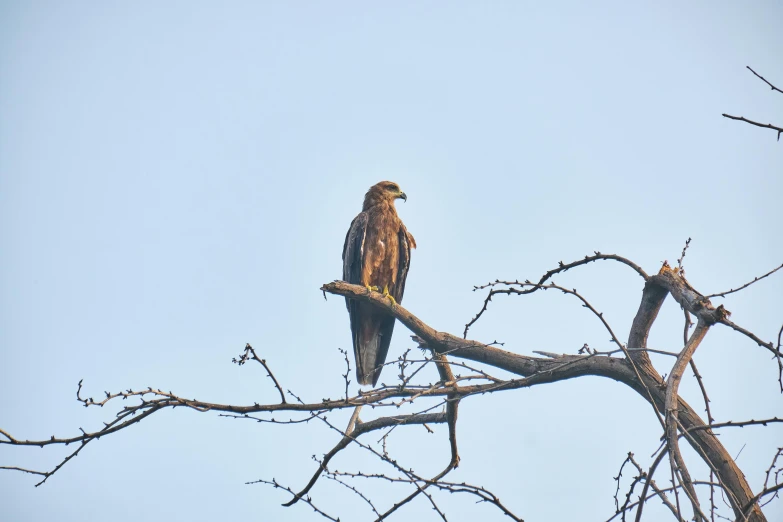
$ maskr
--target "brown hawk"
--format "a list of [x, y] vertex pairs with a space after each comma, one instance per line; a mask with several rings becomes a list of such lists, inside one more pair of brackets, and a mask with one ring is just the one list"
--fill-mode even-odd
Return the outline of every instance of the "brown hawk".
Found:
[[[346, 237], [343, 252], [343, 280], [349, 283], [362, 285], [371, 290], [381, 291], [395, 303], [402, 302], [409, 265], [411, 248], [417, 247], [415, 241], [398, 216], [394, 204], [395, 200], [400, 198], [407, 202], [407, 197], [395, 182], [383, 181], [371, 187], [365, 195], [362, 211], [352, 222]], [[346, 298], [346, 304], [349, 312], [358, 381], [363, 385], [369, 384], [376, 385], [387, 355], [396, 319], [371, 304]]]

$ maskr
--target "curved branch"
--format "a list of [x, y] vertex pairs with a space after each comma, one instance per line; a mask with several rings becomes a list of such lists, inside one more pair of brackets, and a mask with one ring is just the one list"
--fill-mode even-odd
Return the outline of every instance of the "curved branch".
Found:
[[328, 453], [324, 457], [308, 484], [299, 492], [295, 494], [293, 499], [281, 505], [288, 507], [293, 505], [309, 492], [323, 472], [327, 470], [327, 466], [330, 460], [357, 438], [366, 433], [380, 429], [405, 424], [411, 425], [418, 424], [429, 424], [442, 423], [447, 421], [445, 413], [416, 414], [380, 418], [364, 423], [358, 423], [358, 406], [350, 421], [342, 440]]
[[[338, 281], [322, 286], [323, 291], [371, 303], [391, 314], [438, 352], [483, 363], [526, 377], [520, 381], [470, 387], [476, 390], [507, 389], [553, 382], [588, 375], [608, 377], [628, 385], [659, 410], [665, 410], [664, 383], [652, 366], [640, 366], [641, 378], [639, 378], [628, 360], [602, 356], [564, 356], [554, 359], [537, 358], [516, 354], [475, 341], [463, 339], [434, 329], [400, 306], [392, 304], [379, 293], [368, 291], [363, 287]], [[645, 337], [667, 292], [699, 319], [711, 324], [728, 313], [722, 306], [715, 308], [697, 292], [680, 275], [669, 269], [650, 278], [650, 282], [663, 288], [647, 294], [649, 299], [640, 308], [643, 318], [637, 314], [632, 331], [632, 337]], [[718, 478], [738, 501], [734, 506], [737, 517], [741, 516], [741, 506], [750, 501], [754, 496], [743, 474], [723, 445], [709, 430], [697, 429], [688, 440], [698, 454], [716, 470]], [[679, 421], [684, 430], [706, 425], [693, 408], [680, 398], [678, 404]], [[761, 521], [766, 519], [755, 503], [748, 521]]]
[[[603, 254], [597, 251], [593, 256], [585, 256], [584, 259], [565, 264], [561, 260], [558, 267], [547, 272], [539, 279], [538, 284], [523, 293], [531, 293], [543, 287], [542, 284], [558, 273], [564, 272], [572, 268], [600, 260], [614, 260], [624, 264], [630, 267], [635, 271], [646, 281], [650, 278], [641, 267], [624, 257], [612, 254]], [[466, 324], [463, 334], [463, 338], [466, 338], [469, 328], [483, 315], [493, 294], [490, 293], [485, 300], [481, 310]], [[495, 284], [490, 282], [489, 284], [480, 286], [474, 286], [473, 291], [484, 289]], [[529, 280], [524, 282], [528, 284], [532, 284]], [[521, 284], [518, 280], [515, 284]]]
[[[476, 394], [521, 388], [589, 375], [607, 377], [629, 386], [659, 410], [666, 409], [665, 386], [651, 365], [635, 365], [631, 358], [644, 352], [630, 352], [625, 359], [596, 354], [549, 357], [533, 357], [516, 354], [499, 348], [437, 331], [400, 306], [393, 303], [377, 292], [369, 292], [366, 288], [338, 281], [323, 286], [323, 291], [366, 302], [394, 316], [419, 337], [435, 353], [484, 363], [522, 376], [511, 380], [461, 386], [456, 383], [445, 382], [430, 386], [383, 387], [354, 397], [309, 404], [298, 399], [296, 403], [237, 405], [217, 404], [179, 397], [172, 393], [150, 388], [146, 390], [107, 394], [105, 400], [79, 399], [85, 407], [102, 406], [113, 400], [133, 398], [140, 400], [141, 404], [123, 407], [115, 423], [138, 421], [140, 416], [146, 416], [165, 408], [185, 407], [201, 412], [217, 411], [242, 414], [274, 411], [307, 412], [353, 408], [365, 404], [395, 406], [394, 398], [432, 397], [438, 396], [455, 401]], [[688, 433], [688, 441], [717, 474], [736, 506], [750, 505], [750, 521], [765, 520], [744, 477], [729, 454], [710, 430], [699, 428], [706, 425], [694, 410], [682, 399], [675, 399], [682, 433]], [[664, 271], [660, 274], [648, 278], [642, 304], [629, 337], [643, 341], [635, 345], [644, 348], [648, 331], [667, 292], [705, 324], [712, 324], [729, 313], [721, 307], [715, 308], [674, 270]], [[116, 431], [120, 428], [108, 424], [107, 429], [73, 438], [38, 441], [21, 441], [1, 431], [0, 444], [33, 446], [88, 441]], [[376, 422], [391, 422], [392, 416], [353, 427], [352, 441], [361, 427], [366, 430]], [[421, 423], [433, 421], [420, 414]], [[444, 472], [451, 471], [451, 464]], [[443, 418], [448, 421], [447, 411]]]
[[267, 364], [266, 360], [258, 357], [253, 347], [248, 343], [247, 343], [243, 354], [238, 358], [233, 359], [234, 364], [241, 366], [251, 359], [262, 365], [267, 373], [267, 376], [272, 379], [274, 385], [281, 397], [281, 403], [286, 403], [285, 396], [281, 386], [271, 370]]
[[677, 432], [678, 404], [678, 388], [687, 366], [700, 343], [706, 335], [710, 326], [700, 319], [688, 342], [678, 357], [667, 380], [667, 385], [665, 397], [666, 425], [666, 437], [669, 450], [671, 468], [679, 473], [682, 478], [683, 488], [691, 501], [695, 517], [707, 520], [700, 508], [696, 492], [686, 465], [679, 448]]

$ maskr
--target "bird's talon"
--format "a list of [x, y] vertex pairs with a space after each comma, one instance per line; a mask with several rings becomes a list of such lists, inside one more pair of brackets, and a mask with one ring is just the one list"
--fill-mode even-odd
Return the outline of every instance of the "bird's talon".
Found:
[[393, 296], [389, 293], [388, 286], [386, 286], [384, 287], [383, 296], [386, 297], [391, 300], [391, 302], [395, 305], [397, 305], [397, 303]]
[[366, 289], [371, 292], [373, 291], [378, 292], [381, 290], [376, 286], [365, 285]]

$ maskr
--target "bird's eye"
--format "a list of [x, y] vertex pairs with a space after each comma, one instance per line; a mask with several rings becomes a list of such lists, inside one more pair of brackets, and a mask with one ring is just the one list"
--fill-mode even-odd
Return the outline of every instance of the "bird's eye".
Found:
[[396, 185], [389, 185], [388, 187], [387, 185], [387, 189], [391, 191], [399, 191], [399, 187]]

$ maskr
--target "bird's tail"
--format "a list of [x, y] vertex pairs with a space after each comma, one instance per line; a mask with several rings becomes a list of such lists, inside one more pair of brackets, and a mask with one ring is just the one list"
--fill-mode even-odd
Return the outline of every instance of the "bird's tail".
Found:
[[360, 385], [373, 385], [378, 355], [380, 348], [380, 321], [366, 321], [359, 329], [356, 333], [356, 337], [354, 341], [355, 358], [357, 366], [356, 371], [358, 381]]

